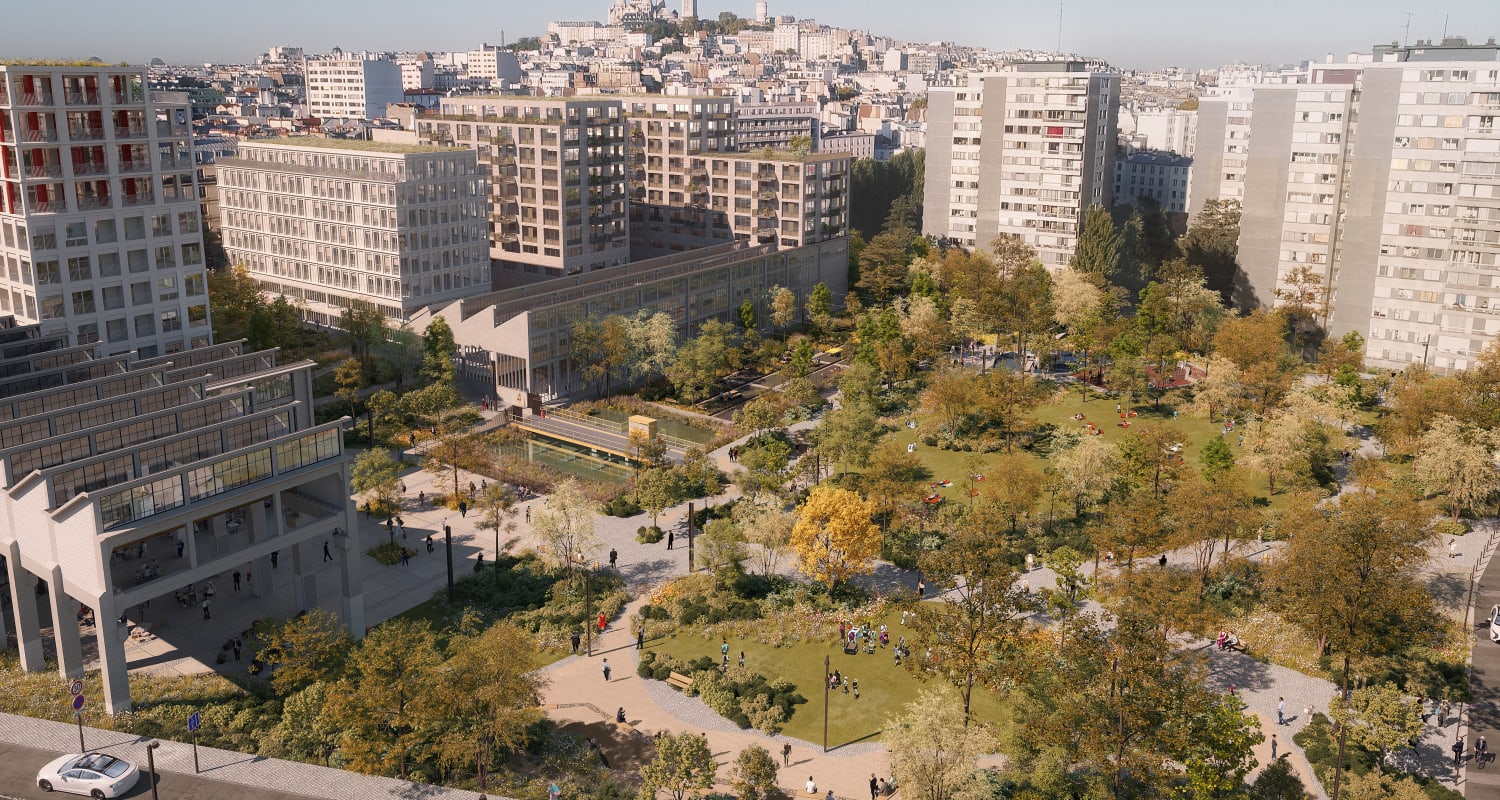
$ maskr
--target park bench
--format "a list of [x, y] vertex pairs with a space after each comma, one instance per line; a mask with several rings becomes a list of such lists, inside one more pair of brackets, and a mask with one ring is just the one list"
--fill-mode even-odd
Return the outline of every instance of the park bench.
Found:
[[671, 685], [680, 689], [685, 690], [690, 689], [694, 683], [694, 679], [672, 671], [667, 682]]

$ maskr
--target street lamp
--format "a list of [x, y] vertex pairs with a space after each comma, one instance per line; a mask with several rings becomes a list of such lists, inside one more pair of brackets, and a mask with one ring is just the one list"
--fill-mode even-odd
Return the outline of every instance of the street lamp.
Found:
[[576, 563], [583, 572], [585, 585], [585, 618], [584, 622], [586, 646], [586, 656], [591, 657], [592, 653], [592, 634], [593, 624], [591, 610], [591, 576], [581, 549], [575, 557], [570, 556], [569, 563]]
[[157, 776], [154, 765], [154, 750], [161, 746], [159, 741], [154, 740], [147, 745], [146, 750], [148, 761], [148, 769], [152, 800], [159, 800], [157, 785]]

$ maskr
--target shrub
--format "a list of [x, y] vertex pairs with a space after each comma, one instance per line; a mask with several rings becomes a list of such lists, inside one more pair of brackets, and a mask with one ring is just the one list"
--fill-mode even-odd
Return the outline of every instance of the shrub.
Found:
[[416, 550], [407, 548], [398, 543], [386, 542], [368, 550], [366, 553], [382, 564], [389, 566], [399, 564], [404, 549], [409, 555], [416, 555]]
[[603, 504], [602, 511], [607, 515], [623, 518], [639, 515], [643, 510], [629, 493], [624, 493], [609, 500]]
[[664, 538], [664, 534], [661, 528], [657, 526], [640, 526], [637, 531], [636, 538], [637, 542], [645, 544], [653, 544], [658, 543]]

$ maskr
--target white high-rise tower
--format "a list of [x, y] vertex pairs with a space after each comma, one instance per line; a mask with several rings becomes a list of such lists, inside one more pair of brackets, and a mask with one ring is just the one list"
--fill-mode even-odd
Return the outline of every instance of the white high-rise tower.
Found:
[[682, 0], [682, 6], [681, 17], [684, 19], [697, 17], [697, 5], [696, 0]]
[[768, 4], [767, 0], [757, 0], [755, 8], [756, 22], [763, 24], [769, 20]]

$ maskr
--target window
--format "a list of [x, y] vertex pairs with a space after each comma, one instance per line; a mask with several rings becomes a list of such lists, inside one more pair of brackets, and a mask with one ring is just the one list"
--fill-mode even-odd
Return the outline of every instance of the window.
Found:
[[119, 286], [108, 286], [101, 289], [103, 308], [106, 310], [115, 310], [124, 308], [125, 304], [123, 287]]
[[208, 313], [206, 305], [201, 304], [188, 307], [188, 317], [190, 327], [196, 328], [206, 326], [208, 322]]
[[153, 237], [170, 236], [172, 233], [170, 214], [155, 214], [151, 216], [152, 234]]
[[128, 268], [130, 273], [139, 273], [148, 272], [150, 268], [148, 256], [146, 249], [128, 251], [127, 256]]
[[95, 242], [101, 244], [111, 243], [117, 241], [118, 237], [115, 220], [111, 219], [102, 219], [95, 222]]
[[77, 344], [82, 345], [96, 343], [100, 340], [97, 323], [90, 322], [79, 324], [77, 331]]
[[106, 322], [106, 336], [108, 341], [112, 343], [123, 342], [129, 338], [127, 320], [123, 319], [110, 320]]
[[73, 311], [74, 315], [92, 314], [95, 310], [95, 302], [94, 293], [92, 290], [76, 291], [71, 294]]
[[118, 253], [103, 253], [98, 255], [99, 276], [103, 277], [116, 277], [121, 274], [120, 257]]
[[158, 280], [158, 299], [162, 301], [175, 300], [178, 298], [178, 291], [176, 277], [163, 277]]
[[151, 314], [143, 314], [135, 317], [135, 331], [137, 337], [154, 336], [156, 331], [155, 326], [155, 316]]
[[65, 231], [65, 245], [69, 247], [78, 247], [87, 245], [87, 225], [82, 221], [66, 222]]
[[176, 264], [175, 248], [170, 245], [155, 248], [155, 260], [157, 269], [168, 269], [175, 268]]
[[178, 311], [174, 310], [161, 312], [161, 329], [163, 333], [169, 333], [181, 330], [182, 326], [180, 317]]
[[88, 256], [68, 258], [68, 264], [69, 280], [74, 282], [92, 280], [92, 274], [90, 260]]
[[199, 215], [195, 212], [178, 212], [178, 229], [180, 233], [195, 233], [199, 231]]
[[145, 239], [145, 234], [144, 219], [140, 216], [123, 219], [125, 240], [130, 241]]
[[190, 243], [182, 245], [182, 265], [189, 266], [197, 265], [202, 263], [202, 252], [200, 243]]
[[131, 300], [132, 304], [138, 306], [151, 304], [152, 300], [151, 286], [150, 282], [139, 282], [131, 285]]
[[45, 285], [61, 284], [61, 273], [58, 261], [53, 260], [51, 261], [41, 261], [36, 264], [36, 282], [38, 286]]
[[39, 299], [41, 313], [39, 317], [43, 320], [65, 318], [65, 311], [63, 297], [60, 295], [53, 295], [49, 296], [44, 296]]

